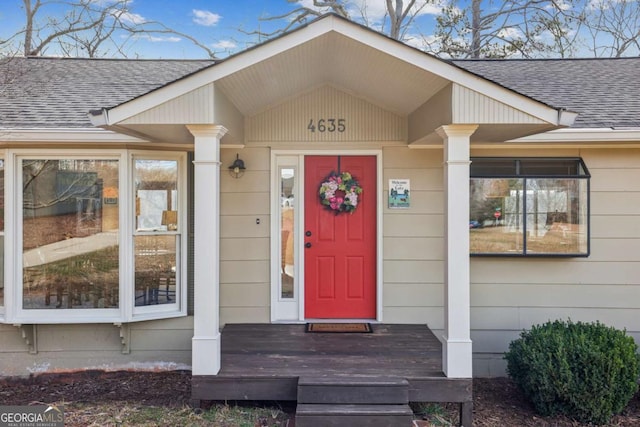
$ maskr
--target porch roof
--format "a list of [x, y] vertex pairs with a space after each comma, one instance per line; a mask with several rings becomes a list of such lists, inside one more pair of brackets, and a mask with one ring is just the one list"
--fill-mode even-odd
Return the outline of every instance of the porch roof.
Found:
[[[409, 125], [418, 131], [409, 131], [410, 142], [428, 143], [438, 139], [434, 132], [439, 126], [454, 123], [464, 124], [469, 123], [480, 124], [480, 129], [474, 137], [487, 141], [497, 141], [545, 131], [572, 124], [576, 114], [555, 108], [489, 81], [452, 64], [337, 16], [328, 14], [290, 33], [238, 54], [187, 77], [117, 106], [93, 113], [92, 122], [98, 126], [152, 139], [170, 139], [190, 143], [191, 137], [182, 125], [195, 124], [222, 124], [229, 130], [222, 143], [243, 143], [244, 120], [316, 88], [328, 85], [400, 116], [409, 118]], [[479, 108], [468, 108], [471, 102], [492, 107], [489, 113]], [[447, 112], [435, 122], [428, 115], [436, 111]], [[446, 96], [435, 96], [445, 90]]]
[[[92, 127], [86, 112], [105, 108], [111, 115], [110, 124], [136, 112], [132, 106], [138, 105], [140, 111], [169, 102], [185, 91], [213, 81], [242, 115], [253, 114], [304, 91], [327, 83], [397, 113], [408, 114], [437, 91], [452, 81], [494, 97], [499, 95], [510, 100], [529, 100], [523, 104], [553, 111], [564, 108], [580, 113], [571, 128], [588, 128], [640, 129], [640, 88], [636, 76], [640, 58], [607, 59], [505, 60], [444, 61], [392, 40], [363, 27], [334, 16], [328, 16], [289, 34], [231, 57], [210, 68], [216, 62], [209, 60], [133, 60], [41, 58], [13, 58], [0, 61], [0, 129], [86, 129]], [[6, 131], [0, 138], [7, 139]]]

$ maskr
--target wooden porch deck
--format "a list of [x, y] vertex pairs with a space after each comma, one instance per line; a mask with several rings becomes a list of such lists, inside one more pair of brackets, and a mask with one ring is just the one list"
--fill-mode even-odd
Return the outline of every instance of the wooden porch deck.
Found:
[[271, 400], [296, 401], [298, 394], [298, 380], [302, 377], [351, 379], [356, 380], [389, 378], [405, 380], [409, 383], [407, 399], [411, 402], [457, 402], [461, 404], [461, 418], [471, 417], [472, 379], [449, 379], [442, 373], [442, 348], [440, 342], [426, 325], [373, 324], [373, 333], [305, 333], [305, 325], [258, 324], [227, 324], [222, 331], [222, 350], [221, 370], [217, 376], [192, 376], [192, 399], [196, 405], [203, 400]]

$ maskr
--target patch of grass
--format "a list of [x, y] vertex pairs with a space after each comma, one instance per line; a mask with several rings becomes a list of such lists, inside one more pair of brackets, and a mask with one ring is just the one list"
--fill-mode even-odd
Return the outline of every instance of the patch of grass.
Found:
[[224, 427], [280, 427], [284, 425], [288, 415], [278, 408], [264, 407], [249, 407], [214, 404], [208, 409], [200, 411], [189, 407], [163, 407], [138, 405], [128, 402], [110, 402], [97, 404], [76, 403], [65, 405], [65, 426], [115, 427], [136, 426], [184, 426], [203, 427], [207, 426]]
[[428, 421], [433, 426], [444, 427], [448, 427], [456, 425], [457, 416], [454, 409], [447, 404], [429, 403], [418, 402], [420, 403], [412, 403], [411, 406], [415, 416]]

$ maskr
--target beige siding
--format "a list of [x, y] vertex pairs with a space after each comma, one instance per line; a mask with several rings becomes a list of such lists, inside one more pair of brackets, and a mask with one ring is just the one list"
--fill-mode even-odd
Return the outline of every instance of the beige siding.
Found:
[[384, 148], [383, 157], [383, 184], [385, 201], [388, 196], [388, 181], [393, 178], [410, 179], [411, 208], [407, 209], [390, 209], [385, 206], [383, 212], [383, 318], [386, 323], [426, 323], [432, 328], [439, 329], [443, 328], [443, 261], [444, 257], [443, 182], [442, 153], [438, 150], [412, 150], [405, 147]]
[[221, 298], [225, 300], [225, 307], [265, 307], [265, 301], [269, 300], [270, 287], [268, 283], [225, 283], [221, 288], [220, 292]]
[[[407, 118], [396, 115], [366, 101], [330, 86], [324, 86], [246, 119], [247, 127], [246, 133], [247, 143], [258, 142], [294, 142], [307, 141], [311, 142], [340, 141], [406, 141]], [[312, 132], [307, 128], [312, 118], [316, 124], [319, 119], [344, 119], [345, 131], [322, 132], [318, 130]]]
[[[254, 323], [269, 322], [270, 294], [270, 148], [245, 148], [241, 150], [221, 149], [222, 170], [221, 175], [221, 184], [220, 299], [220, 309], [221, 325], [228, 323]], [[237, 153], [244, 160], [248, 171], [241, 178], [237, 179], [230, 176], [225, 169], [236, 157]]]
[[[257, 261], [264, 260], [265, 254], [269, 252], [269, 238], [253, 238], [235, 237], [233, 238], [222, 238], [220, 244], [220, 253], [221, 261]], [[251, 224], [255, 226], [255, 221]]]
[[0, 354], [6, 353], [19, 352], [23, 352], [28, 350], [25, 341], [22, 337], [19, 329], [12, 325], [0, 324], [0, 341], [2, 344], [0, 347]]
[[616, 239], [635, 239], [640, 238], [640, 222], [637, 216], [629, 215], [599, 215], [591, 217], [591, 235], [592, 239], [601, 239], [605, 238]]
[[444, 312], [442, 307], [427, 307], [421, 306], [399, 307], [385, 307], [383, 311], [384, 318], [394, 319], [387, 323], [425, 324], [433, 330], [442, 330], [443, 326]]
[[[30, 353], [27, 344], [23, 339], [19, 328], [9, 325], [0, 325], [0, 337], [3, 343], [0, 347], [0, 375], [14, 375], [21, 376], [37, 373], [84, 368], [103, 369], [188, 369], [191, 362], [191, 339], [193, 335], [193, 321], [191, 317], [126, 324], [123, 329], [111, 324], [45, 325], [36, 325], [36, 353]], [[122, 334], [125, 338], [127, 347], [123, 346]], [[31, 324], [24, 327], [31, 328]]]
[[444, 251], [442, 238], [403, 237], [384, 238], [384, 259], [393, 261], [402, 260], [441, 260], [444, 258]]
[[[268, 259], [255, 261], [253, 260], [229, 261], [221, 261], [220, 266], [220, 280], [221, 284], [232, 283], [263, 283], [269, 281], [269, 272], [270, 268]], [[225, 303], [221, 300], [221, 304]], [[264, 304], [268, 304], [267, 300]]]
[[[626, 330], [640, 341], [640, 161], [640, 149], [503, 150], [473, 150], [475, 156], [537, 156], [550, 155], [583, 157], [591, 173], [591, 255], [587, 258], [471, 258], [471, 317], [475, 375], [504, 375], [503, 353], [522, 330], [534, 324], [557, 318], [590, 321], [598, 320]], [[442, 154], [440, 150], [413, 150], [400, 146], [382, 148], [383, 197], [387, 198], [389, 178], [411, 178], [411, 208], [402, 210], [383, 208], [382, 240], [383, 244], [383, 321], [391, 323], [426, 323], [440, 338], [444, 325], [444, 239]], [[270, 322], [270, 148], [250, 146], [241, 150], [223, 149], [221, 179], [221, 323]], [[192, 318], [130, 324], [124, 331], [113, 325], [38, 325], [38, 354], [31, 354], [17, 327], [0, 324], [1, 374], [25, 375], [32, 371], [86, 367], [143, 367], [166, 362], [189, 364]], [[237, 152], [249, 168], [241, 179], [231, 178], [225, 169], [235, 158]], [[130, 354], [123, 354], [121, 333], [128, 337]]]
[[[570, 318], [574, 321], [599, 321], [618, 328], [626, 328], [629, 334], [639, 340], [640, 334], [640, 185], [640, 150], [575, 149], [577, 150], [548, 151], [545, 155], [582, 156], [591, 174], [591, 254], [588, 258], [534, 259], [473, 258], [471, 263], [472, 295], [472, 337], [474, 344], [474, 371], [476, 375], [504, 375], [505, 364], [501, 359], [511, 340], [517, 338], [521, 330], [550, 320]], [[523, 153], [490, 151], [491, 155], [516, 156]], [[526, 151], [527, 155], [542, 155]]]
[[233, 307], [225, 306], [220, 309], [221, 326], [227, 323], [233, 324], [234, 323], [270, 323], [270, 309], [268, 306], [258, 307]]
[[437, 237], [442, 238], [444, 235], [444, 214], [406, 214], [388, 212], [383, 216], [383, 235], [386, 237]]

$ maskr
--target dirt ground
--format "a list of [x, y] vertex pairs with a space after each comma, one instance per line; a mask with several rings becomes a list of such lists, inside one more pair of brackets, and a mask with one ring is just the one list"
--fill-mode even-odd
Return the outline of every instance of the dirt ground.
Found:
[[[187, 371], [159, 372], [119, 372], [83, 371], [74, 373], [44, 374], [29, 378], [0, 378], [0, 405], [53, 404], [70, 403], [79, 404], [86, 403], [100, 411], [100, 405], [127, 404], [162, 407], [183, 408], [189, 403], [191, 373]], [[564, 418], [545, 418], [537, 416], [531, 407], [511, 381], [505, 378], [474, 380], [474, 426], [549, 426], [560, 427], [581, 425]], [[613, 419], [610, 426], [640, 426], [640, 392], [632, 400], [624, 412]], [[278, 406], [290, 414], [293, 410], [293, 406]], [[447, 423], [435, 423], [431, 425], [448, 425]], [[443, 412], [450, 412], [452, 407]]]

